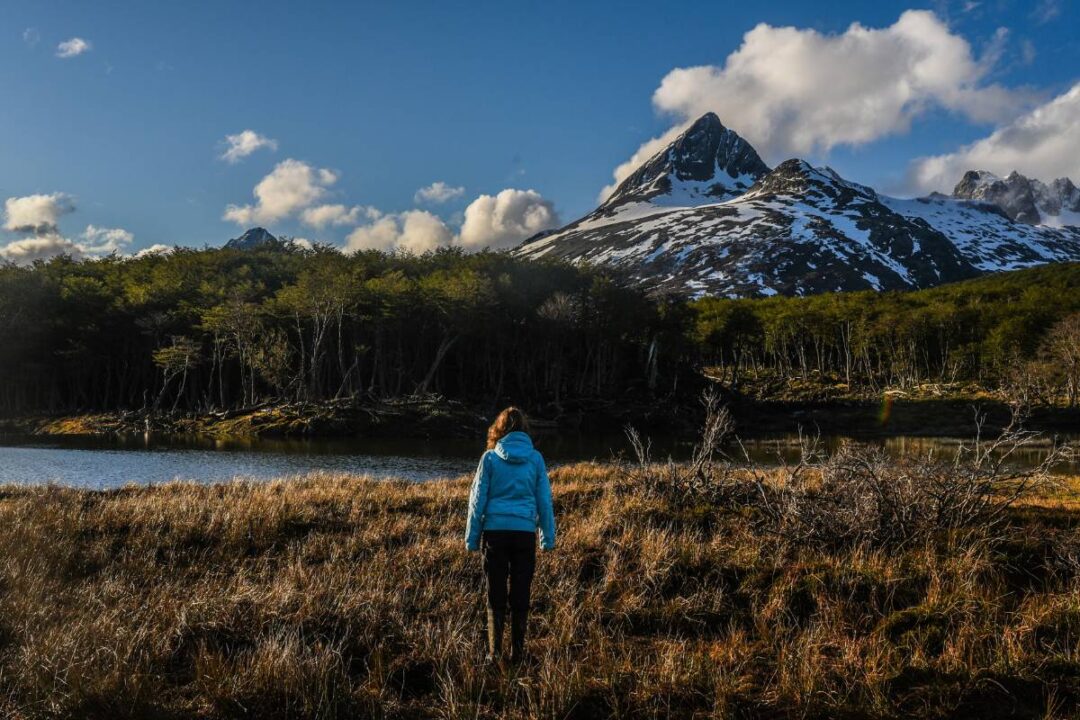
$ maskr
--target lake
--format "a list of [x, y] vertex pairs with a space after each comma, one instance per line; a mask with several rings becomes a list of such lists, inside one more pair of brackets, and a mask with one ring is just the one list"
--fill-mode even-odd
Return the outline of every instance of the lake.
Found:
[[[0, 484], [53, 484], [102, 489], [132, 484], [156, 484], [177, 480], [211, 483], [243, 479], [264, 480], [318, 471], [326, 471], [422, 481], [468, 474], [474, 471], [483, 441], [439, 440], [373, 440], [345, 439], [295, 440], [265, 439], [217, 440], [202, 438], [150, 437], [137, 436], [114, 438], [80, 437], [8, 437], [0, 437]], [[630, 452], [626, 437], [588, 438], [581, 436], [541, 435], [536, 446], [544, 452], [549, 465], [582, 460], [608, 460]], [[956, 452], [959, 438], [892, 437], [873, 441], [895, 456], [933, 452], [947, 457]], [[746, 447], [754, 460], [767, 465], [798, 458], [798, 438], [790, 436], [747, 439]], [[693, 443], [673, 438], [659, 438], [654, 441], [654, 458], [686, 458]], [[1022, 467], [1040, 463], [1048, 451], [1046, 447], [1032, 447], [1018, 454], [1013, 461]], [[839, 435], [821, 438], [826, 449], [835, 449], [845, 438]], [[1080, 473], [1080, 465], [1075, 461], [1057, 468], [1060, 472]], [[1066, 438], [1073, 445], [1080, 444], [1080, 436]]]

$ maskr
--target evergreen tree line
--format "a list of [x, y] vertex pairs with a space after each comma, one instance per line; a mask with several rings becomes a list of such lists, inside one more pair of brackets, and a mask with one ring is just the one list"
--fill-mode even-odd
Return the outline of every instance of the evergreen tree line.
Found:
[[925, 383], [973, 382], [989, 389], [1006, 388], [1026, 393], [1031, 400], [1055, 402], [1064, 397], [1071, 406], [1080, 401], [1080, 263], [1049, 265], [911, 292], [856, 292], [744, 300], [705, 298], [694, 303], [696, 340], [704, 356], [727, 382], [736, 385], [746, 372], [766, 371], [786, 379], [817, 374], [831, 376], [852, 386], [864, 386], [871, 390], [912, 387]]
[[249, 407], [265, 401], [314, 402], [345, 398], [382, 399], [432, 393], [475, 403], [494, 403], [509, 399], [535, 407], [581, 399], [619, 399], [630, 393], [669, 393], [688, 355], [678, 344], [688, 327], [659, 304], [599, 271], [546, 262], [522, 262], [502, 253], [439, 252], [418, 257], [367, 252], [347, 256], [328, 248], [305, 250], [277, 246], [261, 250], [179, 249], [168, 255], [77, 261], [61, 257], [27, 267], [0, 266], [0, 411], [8, 414], [129, 409], [204, 411]]
[[767, 370], [787, 379], [822, 372], [871, 389], [931, 382], [975, 381], [990, 388], [1023, 379], [1043, 397], [1080, 400], [1080, 265], [1054, 265], [910, 293], [842, 293], [796, 298], [682, 300], [649, 296], [602, 269], [514, 258], [504, 253], [465, 254], [451, 249], [417, 257], [370, 252], [347, 255], [325, 248], [276, 247], [259, 250], [179, 249], [168, 255], [77, 261], [63, 257], [25, 267], [0, 265], [0, 412], [7, 414], [135, 409], [200, 412], [248, 407], [267, 401], [377, 400], [432, 393], [472, 403], [517, 402], [536, 409], [560, 409], [568, 402], [663, 398], [693, 388], [697, 369], [710, 365], [735, 387], [747, 371]]

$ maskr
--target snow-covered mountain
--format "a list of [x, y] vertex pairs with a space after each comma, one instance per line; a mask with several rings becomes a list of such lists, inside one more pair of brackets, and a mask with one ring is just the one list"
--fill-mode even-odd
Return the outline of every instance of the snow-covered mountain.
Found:
[[845, 180], [829, 168], [816, 168], [801, 160], [788, 160], [770, 171], [751, 146], [711, 113], [700, 118], [676, 140], [630, 175], [598, 209], [566, 227], [529, 239], [513, 252], [526, 257], [548, 256], [616, 266], [650, 289], [680, 293], [743, 296], [779, 294], [797, 295], [836, 290], [920, 288], [995, 271], [1064, 260], [1080, 260], [1080, 228], [1035, 225], [1017, 221], [988, 198], [969, 200], [935, 194], [927, 198], [901, 199], [880, 195], [871, 188]]
[[1030, 224], [1043, 224], [1055, 226], [1070, 225], [1080, 225], [1080, 191], [1069, 178], [1059, 178], [1048, 184], [1036, 179], [1030, 179], [1013, 170], [1005, 179], [987, 171], [968, 171], [954, 189], [953, 196], [962, 199], [982, 200], [996, 204], [1002, 208], [1011, 219]]

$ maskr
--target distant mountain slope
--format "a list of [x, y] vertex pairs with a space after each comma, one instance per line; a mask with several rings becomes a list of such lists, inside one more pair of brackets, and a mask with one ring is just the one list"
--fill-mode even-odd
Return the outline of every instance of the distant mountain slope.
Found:
[[1069, 178], [1059, 178], [1047, 184], [1035, 179], [1030, 179], [1014, 171], [1004, 178], [986, 171], [968, 171], [954, 189], [953, 196], [957, 198], [981, 200], [993, 203], [1002, 208], [1010, 219], [1029, 224], [1066, 225], [1080, 225], [1080, 191]]
[[525, 257], [547, 256], [616, 266], [649, 288], [691, 295], [716, 294], [738, 296], [781, 294], [798, 295], [837, 290], [922, 288], [1000, 270], [1080, 258], [1080, 227], [1055, 228], [1018, 222], [988, 198], [969, 200], [938, 195], [909, 201], [880, 195], [870, 188], [845, 180], [828, 168], [815, 168], [800, 160], [789, 160], [770, 171], [751, 146], [709, 113], [625, 180], [605, 203], [585, 217], [561, 229], [528, 240], [514, 252]]
[[975, 268], [982, 272], [993, 272], [1030, 267], [1049, 262], [1073, 261], [1080, 260], [1080, 227], [1074, 226], [1063, 227], [1035, 226], [1010, 220], [997, 206], [956, 200], [939, 194], [923, 198], [901, 199], [879, 196], [884, 204], [911, 219], [920, 219], [952, 243]]

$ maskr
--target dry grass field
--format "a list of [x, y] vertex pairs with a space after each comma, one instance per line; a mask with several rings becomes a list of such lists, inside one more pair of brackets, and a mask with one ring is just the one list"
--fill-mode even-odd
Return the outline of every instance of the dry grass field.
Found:
[[557, 551], [541, 555], [534, 591], [529, 663], [517, 672], [484, 668], [480, 559], [462, 546], [468, 479], [414, 484], [329, 475], [214, 486], [183, 484], [100, 492], [52, 487], [0, 489], [0, 715], [16, 718], [609, 718], [727, 718], [1076, 717], [1080, 712], [1080, 518], [1075, 479], [1015, 503], [985, 528], [954, 523], [946, 530], [899, 540], [787, 533], [746, 495], [707, 496], [691, 488], [665, 493], [665, 470], [581, 463], [557, 468], [551, 476], [560, 531]]

